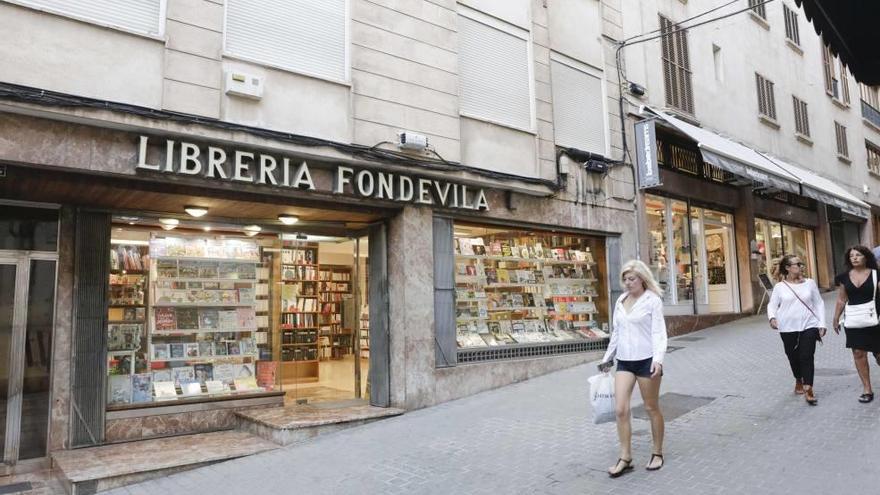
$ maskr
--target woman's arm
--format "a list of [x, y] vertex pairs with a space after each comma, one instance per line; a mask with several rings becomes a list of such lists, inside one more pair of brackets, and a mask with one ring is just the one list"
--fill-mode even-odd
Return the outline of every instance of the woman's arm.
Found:
[[847, 297], [845, 289], [843, 285], [839, 286], [837, 301], [836, 302], [835, 309], [832, 321], [832, 327], [835, 332], [839, 334], [839, 321], [844, 308], [847, 302]]
[[663, 305], [662, 301], [659, 297], [654, 300], [651, 311], [652, 315], [651, 327], [652, 335], [652, 351], [653, 349], [651, 377], [658, 376], [661, 370], [667, 347], [668, 336], [663, 313]]
[[769, 302], [767, 306], [767, 314], [770, 325], [772, 329], [778, 329], [778, 323], [776, 319], [776, 313], [780, 303], [780, 298], [778, 289], [782, 282], [776, 284], [772, 290]]
[[[609, 343], [605, 353], [600, 363], [600, 367], [604, 364], [610, 363], [613, 359], [616, 353], [616, 349], [620, 330], [612, 318], [611, 333]], [[615, 305], [614, 314], [616, 315], [620, 309], [616, 303]]]

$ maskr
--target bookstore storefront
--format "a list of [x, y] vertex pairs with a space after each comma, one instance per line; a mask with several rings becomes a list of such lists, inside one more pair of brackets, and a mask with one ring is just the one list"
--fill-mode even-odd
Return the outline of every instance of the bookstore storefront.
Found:
[[786, 254], [793, 254], [799, 257], [805, 264], [805, 277], [816, 278], [817, 270], [817, 261], [814, 239], [814, 233], [812, 229], [761, 218], [755, 218], [755, 248], [753, 252], [757, 259], [758, 274], [767, 274], [772, 280], [774, 265]]

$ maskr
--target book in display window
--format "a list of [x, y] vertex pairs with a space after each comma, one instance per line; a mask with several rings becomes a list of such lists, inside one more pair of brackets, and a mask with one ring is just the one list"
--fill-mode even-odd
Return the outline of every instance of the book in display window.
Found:
[[458, 348], [468, 348], [593, 340], [608, 338], [608, 311], [604, 243], [604, 238], [546, 232], [499, 228], [456, 223], [454, 231], [456, 336]]
[[258, 328], [258, 271], [261, 265], [260, 248], [252, 239], [201, 237], [132, 231], [130, 237], [147, 236], [135, 245], [113, 247], [118, 259], [116, 265], [111, 261], [110, 322], [108, 326], [108, 404], [112, 406], [205, 397], [228, 396], [274, 390], [276, 383], [257, 383], [259, 352], [256, 336]]

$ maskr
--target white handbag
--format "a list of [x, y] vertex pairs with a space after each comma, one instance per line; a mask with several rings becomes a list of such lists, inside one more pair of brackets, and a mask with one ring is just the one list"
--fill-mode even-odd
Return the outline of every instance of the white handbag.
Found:
[[876, 306], [876, 293], [877, 287], [876, 270], [872, 270], [871, 277], [874, 297], [872, 297], [871, 301], [860, 304], [846, 304], [844, 312], [844, 328], [866, 328], [876, 326], [880, 323], [877, 313]]

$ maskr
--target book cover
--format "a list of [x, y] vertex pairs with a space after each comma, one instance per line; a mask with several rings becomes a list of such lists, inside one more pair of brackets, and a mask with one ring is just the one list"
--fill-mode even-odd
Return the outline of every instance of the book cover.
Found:
[[129, 375], [110, 375], [108, 378], [108, 403], [113, 404], [118, 404], [129, 403], [131, 400], [132, 387], [131, 386], [131, 379]]
[[199, 383], [204, 383], [210, 380], [213, 380], [213, 364], [209, 363], [202, 363], [194, 365], [195, 378]]
[[177, 329], [176, 314], [175, 308], [167, 307], [158, 307], [154, 309], [155, 323], [155, 327], [156, 331], [168, 331]]
[[178, 266], [179, 278], [199, 278], [199, 262], [195, 261], [188, 261], [180, 260]]
[[228, 349], [227, 342], [221, 341], [215, 341], [213, 348], [215, 356], [225, 356], [229, 354]]
[[190, 343], [184, 343], [184, 352], [186, 358], [199, 358], [199, 344], [194, 342]]
[[234, 374], [235, 378], [239, 378], [256, 377], [255, 368], [254, 364], [250, 363], [244, 363], [242, 364], [234, 364]]
[[180, 386], [181, 384], [188, 383], [195, 381], [195, 374], [193, 366], [180, 366], [171, 368], [172, 372], [172, 376], [174, 381], [176, 385]]
[[479, 238], [473, 238], [471, 241], [473, 253], [476, 255], [486, 255], [486, 249], [483, 238], [477, 237]]
[[256, 347], [254, 343], [254, 339], [249, 337], [245, 338], [239, 339], [239, 350], [242, 355], [252, 355], [256, 353]]
[[246, 329], [252, 329], [256, 328], [256, 319], [255, 310], [252, 308], [239, 308], [236, 310], [237, 318], [237, 328]]
[[277, 369], [278, 363], [274, 361], [260, 361], [256, 363], [257, 382], [258, 386], [267, 390], [271, 390], [274, 389], [277, 379]]
[[198, 395], [202, 393], [201, 383], [196, 381], [197, 382], [189, 382], [181, 384], [182, 395], [190, 396], [194, 395]]
[[238, 300], [240, 303], [251, 304], [255, 301], [255, 290], [251, 287], [238, 288]]
[[153, 382], [168, 381], [173, 381], [173, 377], [172, 373], [171, 368], [164, 368], [162, 369], [157, 369], [152, 372]]
[[234, 329], [238, 327], [238, 314], [236, 310], [220, 310], [218, 313], [218, 328], [223, 329]]
[[195, 330], [199, 328], [199, 313], [197, 308], [176, 308], [176, 316], [178, 329]]
[[207, 279], [211, 279], [218, 278], [219, 270], [218, 271], [219, 265], [217, 262], [204, 262], [198, 262], [198, 278]]
[[502, 240], [501, 243], [501, 255], [505, 257], [512, 257], [513, 255], [513, 251], [509, 240]]
[[258, 390], [259, 388], [257, 384], [256, 377], [252, 376], [237, 378], [234, 379], [234, 383], [236, 391], [241, 391]]
[[176, 398], [177, 394], [174, 382], [172, 381], [153, 381], [153, 388], [156, 399], [161, 399]]
[[219, 311], [215, 309], [203, 309], [199, 311], [199, 329], [206, 330], [210, 330], [219, 328]]
[[510, 283], [510, 275], [508, 270], [506, 269], [499, 268], [498, 270], [497, 268], [497, 275], [498, 283]]
[[228, 355], [232, 356], [236, 356], [241, 354], [240, 349], [239, 342], [237, 341], [229, 341], [231, 342], [227, 342], [227, 351]]
[[458, 242], [460, 254], [465, 255], [473, 255], [474, 253], [472, 243], [472, 239], [468, 238], [458, 238]]
[[204, 383], [207, 389], [207, 393], [212, 394], [224, 393], [227, 389], [227, 388], [223, 382], [219, 380], [210, 380]]
[[[253, 263], [238, 263], [236, 266], [237, 278], [244, 280], [251, 280], [256, 279], [256, 265]], [[311, 261], [308, 263], [312, 263]]]
[[219, 381], [226, 384], [232, 384], [235, 377], [235, 369], [232, 364], [224, 363], [219, 363], [214, 365], [213, 370], [213, 374], [214, 380]]
[[169, 352], [170, 359], [181, 359], [185, 357], [184, 343], [170, 343], [170, 354]]
[[214, 355], [214, 343], [210, 341], [199, 341], [198, 344], [198, 352], [201, 357], [210, 357]]
[[177, 260], [157, 260], [157, 274], [158, 278], [178, 278]]
[[165, 360], [169, 359], [170, 355], [169, 344], [152, 344], [152, 358], [155, 360]]
[[152, 399], [152, 375], [149, 373], [145, 373], [141, 374], [135, 374], [131, 376], [132, 384], [132, 402], [135, 403], [150, 402]]
[[487, 249], [487, 254], [494, 256], [502, 256], [502, 246], [500, 241], [492, 241], [489, 245]]
[[222, 279], [239, 279], [237, 269], [238, 264], [230, 262], [220, 262], [218, 269], [218, 277]]

